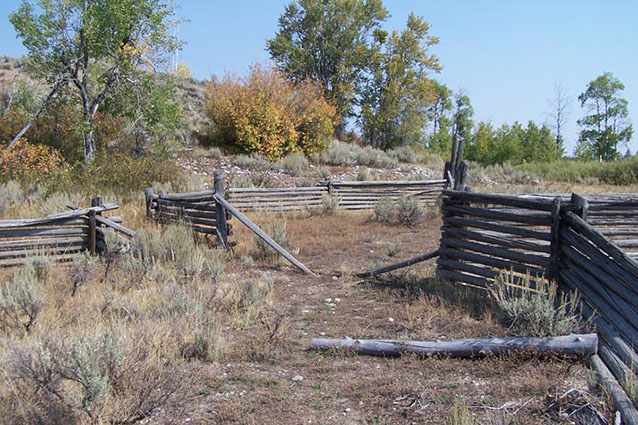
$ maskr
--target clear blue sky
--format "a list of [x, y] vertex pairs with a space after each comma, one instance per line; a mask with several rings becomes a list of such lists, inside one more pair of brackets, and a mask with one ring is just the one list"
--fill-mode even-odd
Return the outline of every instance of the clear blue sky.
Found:
[[[638, 1], [632, 0], [511, 0], [507, 1], [467, 0], [384, 0], [391, 16], [386, 25], [387, 30], [403, 28], [411, 11], [424, 17], [431, 25], [431, 33], [440, 37], [440, 44], [432, 50], [439, 56], [444, 69], [437, 78], [454, 90], [463, 89], [470, 96], [475, 112], [475, 119], [489, 121], [498, 126], [504, 123], [535, 121], [543, 123], [555, 83], [560, 83], [568, 89], [573, 101], [566, 137], [570, 152], [576, 141], [578, 129], [576, 121], [583, 113], [576, 99], [588, 82], [603, 72], [610, 71], [626, 85], [624, 96], [628, 99], [631, 121], [638, 127]], [[264, 41], [277, 31], [277, 20], [288, 0], [174, 0], [180, 7], [180, 15], [189, 21], [181, 25], [181, 38], [187, 43], [181, 56], [197, 78], [203, 79], [229, 71], [244, 74], [251, 62], [269, 60]], [[1, 0], [0, 5], [0, 37], [3, 41], [0, 53], [16, 56], [26, 53], [5, 17], [20, 4], [20, 0]], [[630, 145], [632, 153], [638, 149], [638, 129]]]

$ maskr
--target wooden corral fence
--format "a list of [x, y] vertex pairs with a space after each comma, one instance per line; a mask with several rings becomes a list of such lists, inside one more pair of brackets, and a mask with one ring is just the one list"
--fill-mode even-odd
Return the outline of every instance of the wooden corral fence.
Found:
[[68, 261], [84, 251], [89, 251], [93, 255], [106, 251], [106, 231], [112, 230], [130, 237], [135, 236], [132, 231], [121, 226], [122, 219], [118, 217], [103, 217], [102, 213], [118, 209], [118, 204], [101, 204], [99, 198], [93, 198], [92, 207], [79, 209], [39, 218], [23, 219], [0, 220], [0, 267], [22, 265], [28, 257], [39, 256], [46, 256], [56, 261]]
[[638, 262], [622, 248], [638, 246], [633, 227], [638, 220], [638, 203], [634, 195], [617, 195], [559, 196], [535, 195], [515, 196], [473, 193], [462, 191], [444, 191], [442, 236], [437, 271], [440, 277], [476, 286], [487, 287], [503, 270], [532, 275], [532, 279], [542, 276], [556, 280], [562, 289], [577, 290], [581, 295], [583, 316], [591, 318], [601, 339], [599, 354], [592, 358], [591, 364], [604, 380], [617, 407], [622, 412], [624, 423], [638, 423], [638, 413], [627, 395], [618, 389], [622, 387], [631, 394], [638, 388], [635, 373], [638, 362]]
[[326, 194], [332, 196], [337, 200], [339, 209], [348, 210], [358, 210], [373, 209], [375, 205], [380, 199], [387, 198], [395, 200], [401, 197], [417, 198], [423, 206], [430, 207], [435, 206], [441, 197], [441, 192], [448, 182], [447, 180], [429, 180], [427, 181], [359, 181], [343, 182], [323, 181], [318, 183], [313, 187], [275, 188], [228, 188], [226, 197], [238, 209], [244, 211], [262, 210], [267, 211], [296, 211], [321, 207], [323, 203], [323, 198]]
[[214, 173], [214, 189], [206, 191], [174, 194], [167, 194], [162, 191], [155, 195], [150, 187], [145, 192], [147, 216], [161, 222], [180, 222], [187, 223], [194, 232], [215, 236], [219, 247], [228, 248], [228, 237], [232, 230], [231, 225], [227, 222], [231, 218], [227, 211], [220, 203], [215, 200], [215, 193], [224, 196], [224, 180], [220, 174]]

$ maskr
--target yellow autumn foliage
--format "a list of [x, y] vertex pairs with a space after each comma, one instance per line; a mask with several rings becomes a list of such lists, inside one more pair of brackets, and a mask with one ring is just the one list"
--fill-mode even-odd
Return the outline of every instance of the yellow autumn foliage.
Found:
[[214, 77], [208, 87], [209, 101], [207, 107], [207, 114], [212, 122], [211, 137], [215, 143], [235, 145], [247, 152], [257, 152], [274, 161], [292, 152], [302, 152], [309, 154], [322, 150], [333, 136], [336, 113], [336, 108], [324, 99], [321, 88], [316, 84], [309, 81], [304, 81], [294, 84], [287, 80], [284, 75], [272, 68], [265, 68], [257, 64], [251, 67], [249, 75], [243, 78], [229, 73], [221, 79]]
[[10, 150], [0, 146], [0, 180], [4, 181], [14, 179], [19, 180], [23, 180], [27, 179], [31, 182], [40, 182], [52, 174], [64, 170], [65, 166], [64, 159], [60, 153], [55, 149], [45, 145], [28, 143], [23, 139], [19, 139]]

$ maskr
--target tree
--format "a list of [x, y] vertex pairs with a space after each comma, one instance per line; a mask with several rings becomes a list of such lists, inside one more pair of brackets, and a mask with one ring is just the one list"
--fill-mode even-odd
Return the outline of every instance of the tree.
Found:
[[623, 83], [611, 73], [607, 72], [599, 76], [588, 84], [586, 90], [578, 98], [582, 107], [586, 109], [588, 115], [577, 121], [582, 128], [576, 152], [578, 156], [590, 159], [615, 160], [619, 157], [618, 145], [628, 143], [634, 131], [628, 119], [628, 101], [620, 96], [620, 92], [625, 89]]
[[18, 140], [59, 92], [68, 89], [75, 91], [80, 99], [82, 115], [82, 123], [79, 129], [83, 139], [83, 156], [85, 164], [91, 163], [95, 156], [95, 118], [99, 108], [118, 85], [127, 80], [130, 75], [143, 70], [154, 70], [161, 65], [165, 54], [179, 44], [167, 31], [172, 10], [160, 0], [39, 0], [35, 1], [23, 0], [21, 7], [10, 15], [10, 20], [28, 52], [29, 68], [33, 74], [49, 83], [51, 87], [49, 94], [22, 129], [7, 146], [9, 148]]
[[375, 52], [372, 45], [373, 39], [383, 42], [387, 34], [381, 30], [381, 24], [389, 15], [381, 0], [297, 0], [288, 4], [279, 19], [279, 29], [274, 38], [267, 41], [267, 49], [279, 68], [292, 80], [310, 78], [322, 84], [327, 99], [333, 102], [342, 121], [337, 130], [340, 135], [343, 131], [345, 124], [343, 120], [354, 116], [354, 109], [366, 69]]
[[548, 113], [549, 117], [549, 126], [554, 131], [556, 150], [560, 158], [564, 153], [564, 140], [563, 131], [567, 121], [569, 119], [570, 109], [572, 103], [572, 99], [569, 95], [567, 90], [560, 82], [554, 85], [554, 92], [553, 97], [548, 101], [550, 109]]
[[420, 17], [411, 14], [408, 19], [407, 26], [400, 34], [395, 30], [388, 39], [383, 52], [378, 52], [377, 61], [372, 63], [372, 76], [367, 85], [361, 104], [361, 123], [364, 140], [376, 147], [384, 149], [410, 144], [425, 144], [425, 128], [427, 124], [427, 109], [434, 99], [434, 82], [428, 78], [428, 71], [437, 71], [441, 69], [437, 56], [428, 53], [428, 47], [438, 43], [438, 38], [428, 35], [429, 24]]

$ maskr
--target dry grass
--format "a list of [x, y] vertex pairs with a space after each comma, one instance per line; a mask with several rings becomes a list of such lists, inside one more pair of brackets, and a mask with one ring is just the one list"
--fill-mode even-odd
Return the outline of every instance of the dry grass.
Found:
[[[387, 282], [361, 283], [351, 277], [374, 261], [395, 262], [438, 247], [440, 218], [425, 218], [415, 227], [394, 226], [369, 220], [370, 212], [312, 216], [306, 212], [286, 215], [286, 231], [300, 251], [295, 255], [320, 277], [302, 276], [288, 264], [254, 257], [257, 245], [249, 231], [233, 220], [236, 245], [228, 256], [210, 247], [205, 238], [194, 244], [192, 234], [177, 227], [161, 228], [145, 220], [142, 197], [132, 196], [117, 213], [125, 218], [125, 224], [144, 234], [145, 248], [142, 253], [85, 263], [37, 267], [38, 282], [42, 291], [42, 304], [29, 332], [11, 330], [0, 332], [0, 411], [5, 412], [0, 423], [135, 423], [147, 416], [144, 423], [253, 424], [342, 423], [350, 424], [449, 423], [456, 408], [459, 417], [466, 417], [465, 405], [474, 423], [494, 423], [490, 409], [510, 402], [521, 408], [509, 423], [532, 424], [549, 421], [542, 411], [548, 393], [561, 393], [573, 387], [586, 391], [587, 375], [583, 365], [558, 359], [488, 359], [477, 361], [407, 357], [396, 359], [357, 357], [350, 354], [319, 354], [305, 350], [310, 338], [322, 335], [328, 337], [437, 339], [504, 335], [507, 331], [493, 320], [481, 300], [459, 288], [431, 279], [435, 261], [428, 261], [389, 277]], [[250, 217], [263, 227], [276, 216], [255, 214]], [[5, 214], [29, 209], [18, 205], [9, 208]], [[1, 278], [5, 286], [12, 271], [3, 270]], [[291, 380], [301, 374], [303, 381]]]

